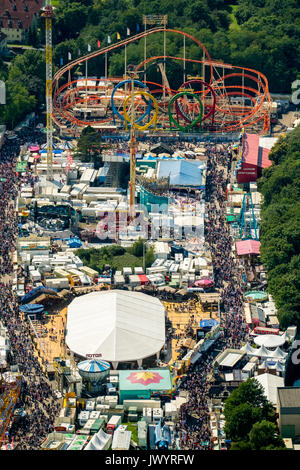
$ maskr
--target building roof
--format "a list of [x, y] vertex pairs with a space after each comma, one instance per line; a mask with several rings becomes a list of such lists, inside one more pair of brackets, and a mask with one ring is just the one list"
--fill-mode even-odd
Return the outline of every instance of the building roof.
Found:
[[138, 370], [129, 370], [119, 371], [119, 387], [121, 391], [124, 390], [169, 390], [172, 388], [172, 384], [171, 375], [169, 369], [164, 369], [160, 369]]
[[158, 178], [169, 178], [171, 185], [182, 186], [193, 186], [200, 187], [202, 184], [202, 173], [204, 168], [203, 163], [198, 161], [174, 160], [160, 160], [158, 167]]
[[280, 406], [286, 408], [299, 408], [300, 404], [300, 387], [279, 387], [278, 390], [278, 398]]
[[269, 160], [268, 156], [270, 152], [270, 149], [275, 142], [270, 143], [266, 140], [262, 140], [257, 134], [244, 134], [243, 145], [243, 151], [242, 162], [260, 167], [261, 168], [265, 168], [269, 167], [273, 163]]
[[236, 241], [236, 245], [237, 255], [240, 256], [248, 254], [253, 254], [257, 255], [260, 254], [260, 248], [261, 242], [254, 240], [245, 240], [237, 242]]
[[142, 359], [158, 352], [165, 343], [165, 310], [163, 304], [156, 298], [142, 293], [118, 290], [95, 292], [75, 298], [68, 307], [66, 343], [73, 352], [84, 357], [88, 354], [101, 354], [101, 358], [110, 362], [118, 362]]
[[284, 385], [284, 378], [279, 376], [267, 373], [265, 373], [255, 377], [255, 378], [263, 387], [265, 395], [270, 402], [275, 405], [276, 405], [277, 401], [277, 391], [278, 387], [283, 387]]
[[[44, 2], [43, 0], [1, 0], [0, 5], [0, 27], [2, 28], [23, 29], [27, 30], [31, 26], [34, 15], [39, 13], [43, 6]], [[27, 6], [27, 10], [25, 9]]]

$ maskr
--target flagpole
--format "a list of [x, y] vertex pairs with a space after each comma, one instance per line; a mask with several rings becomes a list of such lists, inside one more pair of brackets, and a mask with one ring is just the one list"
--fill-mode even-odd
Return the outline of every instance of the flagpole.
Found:
[[127, 63], [127, 46], [125, 42], [125, 58], [124, 73], [124, 79], [126, 79]]
[[[87, 110], [88, 104], [87, 106], [88, 98], [87, 89], [88, 73], [88, 60], [86, 60], [86, 71], [85, 69], [86, 75], [86, 112], [87, 114]], [[86, 115], [85, 118], [86, 120]]]
[[[146, 36], [145, 34], [144, 41], [144, 61], [146, 62], [147, 53], [146, 49], [147, 47], [147, 41]], [[144, 63], [144, 82], [146, 82], [146, 63]], [[144, 17], [144, 30], [146, 33], [146, 28], [147, 24], [146, 17]]]
[[183, 83], [185, 83], [186, 79], [186, 55], [185, 40], [185, 36], [183, 36], [183, 45], [184, 61], [184, 66], [183, 79]]
[[107, 79], [107, 52], [105, 52], [105, 82]]

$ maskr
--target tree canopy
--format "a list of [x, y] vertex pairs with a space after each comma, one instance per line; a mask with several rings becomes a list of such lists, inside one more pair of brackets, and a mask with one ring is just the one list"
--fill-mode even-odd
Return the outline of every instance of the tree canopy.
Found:
[[261, 216], [261, 257], [268, 271], [268, 289], [274, 298], [278, 312], [278, 317], [281, 327], [285, 328], [291, 325], [300, 325], [300, 150], [300, 127], [280, 138], [271, 151], [269, 156], [273, 163], [271, 167], [263, 171], [263, 175], [258, 184], [258, 188], [264, 197]]
[[276, 414], [273, 406], [267, 399], [262, 388], [261, 384], [254, 379], [248, 379], [232, 392], [225, 402], [224, 413], [226, 421], [225, 428], [226, 436], [232, 441], [231, 446], [231, 450], [273, 450], [285, 447], [283, 440], [278, 434], [276, 424]]
[[[257, 69], [266, 75], [269, 81], [270, 90], [275, 93], [291, 93], [291, 83], [296, 79], [300, 69], [299, 39], [300, 13], [297, 0], [240, 0], [230, 3], [222, 0], [136, 0], [60, 0], [56, 13], [53, 37], [55, 46], [54, 57], [56, 66], [60, 67], [60, 60], [67, 61], [67, 53], [71, 52], [73, 58], [85, 53], [89, 43], [95, 51], [99, 39], [103, 46], [107, 44], [107, 36], [111, 37], [112, 42], [117, 41], [117, 33], [125, 39], [128, 27], [132, 35], [143, 28], [143, 15], [158, 14], [168, 14], [168, 28], [184, 30], [203, 42], [212, 58], [229, 62], [234, 65], [245, 66]], [[124, 52], [116, 52], [109, 55], [110, 74], [123, 74], [124, 62]], [[183, 56], [183, 39], [174, 35], [167, 38], [167, 55]], [[130, 45], [127, 49], [128, 62], [138, 64], [143, 58], [143, 40], [136, 45]], [[148, 57], [158, 52], [163, 53], [163, 44], [162, 37], [156, 36], [147, 41]], [[44, 44], [44, 22], [40, 18], [30, 33], [34, 40]], [[90, 73], [99, 75], [99, 70], [104, 70], [104, 59], [99, 57], [90, 62]], [[186, 56], [198, 58], [203, 53], [190, 41], [186, 42]], [[177, 71], [170, 68], [167, 75], [175, 83]], [[189, 65], [189, 73], [195, 74], [199, 72], [197, 65]], [[149, 79], [154, 79], [155, 68], [150, 72]]]

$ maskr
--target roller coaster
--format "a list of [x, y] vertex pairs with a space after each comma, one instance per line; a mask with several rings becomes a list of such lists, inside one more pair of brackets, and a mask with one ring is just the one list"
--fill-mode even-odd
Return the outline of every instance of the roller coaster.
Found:
[[[135, 67], [136, 78], [134, 82], [134, 109], [136, 120], [141, 129], [149, 128], [158, 131], [198, 132], [223, 133], [238, 132], [243, 128], [250, 132], [265, 134], [269, 132], [271, 102], [267, 78], [260, 72], [250, 68], [242, 67], [212, 60], [205, 46], [196, 38], [185, 32], [169, 28], [155, 27], [102, 48], [71, 61], [56, 72], [53, 78], [53, 121], [63, 135], [78, 135], [84, 126], [89, 126], [106, 131], [123, 129], [130, 124], [130, 109], [132, 102], [129, 98], [131, 91], [131, 84], [127, 77], [107, 77], [103, 79], [85, 77], [72, 79], [77, 66], [85, 64], [96, 57], [106, 55], [149, 36], [161, 33], [172, 35], [180, 35], [196, 44], [203, 60], [166, 55], [159, 55], [145, 59]], [[170, 87], [165, 69], [160, 64], [167, 64], [173, 61], [180, 63], [183, 68], [183, 82], [179, 88]], [[162, 76], [162, 84], [142, 79], [143, 72], [145, 79], [147, 70], [153, 65], [158, 65]], [[197, 65], [203, 76], [190, 77], [185, 74], [186, 64]]]

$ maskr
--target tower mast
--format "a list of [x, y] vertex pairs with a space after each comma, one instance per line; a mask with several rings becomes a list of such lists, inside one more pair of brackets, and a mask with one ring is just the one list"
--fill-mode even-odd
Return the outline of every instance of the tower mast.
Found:
[[53, 132], [52, 115], [53, 111], [52, 98], [52, 21], [55, 16], [54, 10], [52, 6], [52, 0], [46, 0], [46, 5], [42, 9], [42, 17], [45, 18], [46, 50], [46, 102], [47, 122], [46, 126], [47, 132], [47, 179], [52, 181], [53, 177]]

